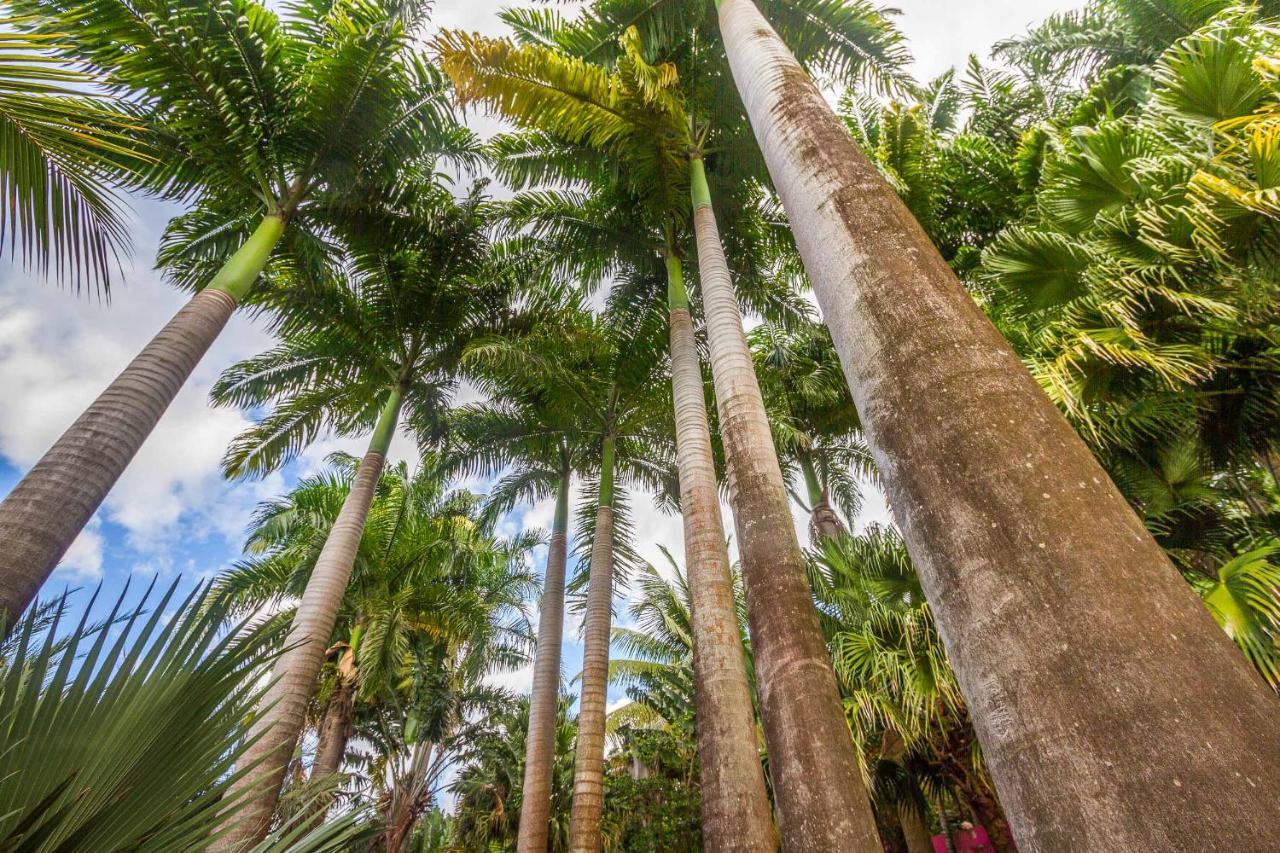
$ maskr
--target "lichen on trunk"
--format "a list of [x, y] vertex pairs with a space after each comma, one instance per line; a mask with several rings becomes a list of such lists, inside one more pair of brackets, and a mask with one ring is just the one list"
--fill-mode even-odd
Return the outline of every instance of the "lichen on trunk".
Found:
[[856, 144], [751, 0], [722, 0], [718, 17], [733, 74], [835, 344], [868, 440], [975, 723], [984, 754], [1020, 849], [1202, 849], [1207, 838], [1224, 849], [1250, 849], [1261, 838], [1280, 838], [1280, 812], [1270, 800], [1280, 785], [1280, 732], [1274, 724], [1274, 697], [1202, 606], [1082, 442], [965, 290], [896, 194]]

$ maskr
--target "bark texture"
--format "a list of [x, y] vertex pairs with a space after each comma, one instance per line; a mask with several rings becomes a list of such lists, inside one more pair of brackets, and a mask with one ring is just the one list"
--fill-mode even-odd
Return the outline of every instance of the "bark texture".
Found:
[[898, 818], [905, 838], [908, 853], [933, 853], [933, 847], [932, 838], [924, 821], [924, 817], [920, 811], [906, 803], [899, 803], [897, 807]]
[[564, 471], [561, 478], [555, 519], [548, 549], [533, 675], [522, 800], [517, 850], [521, 853], [546, 853], [548, 841], [561, 665], [567, 547], [568, 493], [571, 473]]
[[823, 491], [819, 501], [812, 507], [809, 530], [812, 543], [816, 545], [823, 539], [832, 538], [849, 533], [848, 529], [830, 502], [828, 494]]
[[341, 768], [347, 744], [351, 734], [354, 709], [354, 702], [357, 679], [353, 651], [349, 645], [341, 643], [336, 685], [327, 705], [321, 725], [315, 759], [312, 768], [311, 779], [315, 781], [337, 773]]
[[738, 536], [763, 721], [784, 848], [803, 851], [880, 850], [880, 842], [810, 589], [783, 479], [712, 208], [701, 204], [694, 214], [705, 317], [722, 437], [729, 462], [730, 497]]
[[731, 68], [837, 348], [871, 446], [976, 726], [984, 753], [1020, 850], [1252, 849], [1263, 839], [1280, 839], [1280, 813], [1272, 798], [1280, 783], [1280, 732], [1275, 725], [1274, 697], [1184, 583], [1099, 465], [965, 291], [911, 215], [856, 145], [751, 0], [724, 0], [718, 13]]
[[585, 616], [583, 660], [571, 814], [569, 850], [573, 853], [598, 853], [602, 846], [600, 829], [603, 807], [603, 771], [612, 592], [613, 548], [613, 512], [611, 503], [602, 500], [597, 512], [589, 571], [589, 584]]
[[776, 849], [772, 819], [758, 752], [753, 705], [744, 660], [718, 493], [702, 379], [689, 310], [677, 309], [670, 313], [671, 352], [680, 491], [688, 581], [691, 597], [703, 843], [708, 851], [759, 851], [767, 853]]
[[362, 458], [349, 493], [315, 564], [284, 645], [289, 649], [275, 664], [272, 685], [260, 705], [264, 709], [251, 728], [249, 738], [258, 738], [241, 759], [243, 764], [261, 763], [232, 786], [231, 795], [249, 790], [243, 806], [232, 816], [237, 828], [220, 843], [220, 849], [237, 850], [251, 847], [266, 835], [284, 776], [304, 724], [306, 709], [324, 660], [325, 649], [333, 631], [363, 533], [364, 526], [385, 461], [384, 452], [372, 450]]
[[10, 625], [35, 597], [40, 588], [107, 495], [233, 313], [237, 300], [221, 290], [205, 290], [195, 295], [147, 345], [29, 471], [0, 504], [0, 616]]

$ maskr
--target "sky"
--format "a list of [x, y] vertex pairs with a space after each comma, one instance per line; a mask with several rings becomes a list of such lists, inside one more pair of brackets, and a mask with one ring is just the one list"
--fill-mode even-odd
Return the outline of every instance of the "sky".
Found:
[[[327, 436], [310, 447], [293, 463], [261, 480], [227, 483], [217, 467], [228, 442], [251, 422], [246, 412], [211, 407], [206, 400], [213, 380], [229, 365], [269, 347], [270, 337], [243, 315], [234, 317], [46, 587], [46, 594], [101, 584], [110, 599], [128, 579], [194, 582], [215, 575], [240, 556], [246, 525], [257, 503], [285, 492], [299, 478], [320, 469], [327, 454], [338, 449], [360, 454], [365, 440]], [[0, 252], [0, 402], [0, 495], [4, 494], [182, 304], [185, 296], [168, 286], [152, 268], [159, 234], [177, 208], [132, 198], [132, 255], [108, 302], [25, 273]], [[916, 78], [929, 79], [955, 65], [962, 68], [971, 52], [985, 58], [992, 44], [1055, 12], [1079, 6], [1083, 0], [897, 0], [898, 22], [910, 41]], [[663, 566], [660, 545], [679, 557], [683, 552], [680, 518], [659, 511], [643, 494], [632, 497], [641, 556]], [[502, 34], [496, 12], [513, 0], [437, 0], [433, 25]], [[502, 521], [504, 532], [514, 533], [524, 526], [549, 527], [553, 510], [550, 502], [518, 510]], [[564, 675], [570, 679], [581, 668], [580, 621], [571, 617], [565, 625]], [[496, 677], [496, 682], [522, 691], [530, 687], [531, 667]], [[887, 517], [883, 500], [873, 495], [858, 526]], [[414, 458], [412, 442], [402, 433], [391, 447], [391, 461]], [[615, 602], [621, 623], [627, 622], [625, 593]], [[476, 131], [489, 133], [495, 124], [475, 116]], [[534, 554], [535, 569], [541, 571], [546, 549]], [[610, 693], [611, 708], [626, 700], [616, 691]], [[801, 540], [805, 542], [804, 522], [796, 511]], [[732, 533], [731, 518], [726, 507], [726, 529]]]

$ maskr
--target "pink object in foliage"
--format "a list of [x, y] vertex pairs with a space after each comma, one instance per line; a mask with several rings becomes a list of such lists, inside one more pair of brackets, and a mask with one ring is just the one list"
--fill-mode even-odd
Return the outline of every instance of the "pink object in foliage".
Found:
[[[972, 826], [958, 830], [953, 834], [952, 841], [956, 853], [992, 853], [994, 848], [985, 829], [980, 826]], [[943, 835], [937, 835], [932, 838], [934, 853], [948, 853]]]

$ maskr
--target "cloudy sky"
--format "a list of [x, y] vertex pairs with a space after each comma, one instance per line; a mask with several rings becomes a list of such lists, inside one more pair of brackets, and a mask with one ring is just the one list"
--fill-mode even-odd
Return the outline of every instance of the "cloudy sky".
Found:
[[[47, 592], [102, 583], [108, 593], [119, 589], [128, 577], [195, 580], [220, 571], [239, 555], [248, 516], [259, 501], [282, 493], [299, 477], [316, 470], [328, 453], [338, 448], [359, 453], [364, 441], [329, 437], [313, 446], [293, 465], [260, 481], [225, 483], [218, 474], [218, 463], [229, 440], [249, 423], [245, 413], [209, 407], [206, 396], [213, 380], [228, 364], [268, 347], [270, 338], [244, 317], [234, 317], [47, 587]], [[109, 303], [37, 279], [0, 259], [0, 401], [0, 496], [8, 492], [26, 470], [183, 302], [183, 296], [167, 287], [151, 268], [159, 234], [175, 209], [137, 199], [134, 203], [133, 256]], [[1056, 11], [1081, 5], [1079, 0], [898, 0], [899, 23], [909, 38], [915, 58], [914, 74], [923, 80], [965, 62], [970, 52], [985, 57], [991, 44]], [[634, 500], [642, 554], [659, 563], [659, 544], [682, 555], [680, 520], [654, 510], [641, 495]], [[500, 34], [495, 12], [511, 0], [438, 0], [434, 24]], [[511, 532], [523, 525], [548, 526], [551, 518], [550, 504], [527, 508], [504, 521]], [[576, 674], [581, 658], [575, 619], [566, 626], [565, 676]], [[392, 447], [392, 457], [411, 458], [413, 447], [403, 435]], [[527, 688], [530, 673], [522, 670], [502, 679], [513, 687]], [[872, 500], [868, 518], [883, 516], [883, 503]]]

